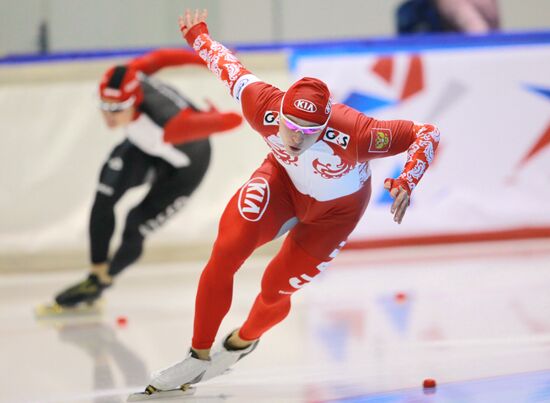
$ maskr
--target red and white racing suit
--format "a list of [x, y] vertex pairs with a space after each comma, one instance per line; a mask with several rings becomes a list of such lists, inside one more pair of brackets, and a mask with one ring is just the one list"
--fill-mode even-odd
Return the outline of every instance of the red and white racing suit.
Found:
[[262, 81], [248, 71], [229, 50], [210, 38], [205, 23], [193, 27], [185, 38], [214, 73], [226, 84], [232, 95], [241, 105], [243, 114], [251, 127], [261, 135], [271, 150], [264, 162], [229, 202], [221, 218], [218, 235], [210, 258], [201, 276], [197, 293], [193, 343], [194, 349], [206, 349], [211, 347], [220, 324], [231, 305], [234, 274], [255, 249], [288, 231], [288, 235], [280, 250], [267, 267], [263, 276], [260, 292], [246, 321], [240, 329], [240, 337], [246, 340], [254, 340], [287, 316], [291, 305], [290, 296], [315, 278], [337, 254], [365, 211], [371, 192], [369, 160], [407, 152], [409, 157], [401, 174], [391, 186], [402, 186], [410, 193], [418, 183], [432, 159], [439, 140], [439, 131], [431, 124], [418, 124], [403, 120], [379, 121], [342, 104], [335, 104], [328, 124], [316, 143], [296, 158], [285, 151], [282, 140], [278, 135], [279, 116], [283, 91]]

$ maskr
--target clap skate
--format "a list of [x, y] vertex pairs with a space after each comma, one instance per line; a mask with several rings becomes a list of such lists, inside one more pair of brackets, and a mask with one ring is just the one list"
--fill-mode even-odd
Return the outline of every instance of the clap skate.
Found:
[[152, 399], [182, 396], [188, 396], [195, 393], [195, 389], [192, 385], [197, 383], [206, 381], [214, 377], [227, 373], [235, 363], [249, 354], [257, 347], [259, 340], [254, 341], [251, 345], [243, 349], [232, 349], [228, 344], [228, 340], [234, 332], [231, 332], [224, 340], [217, 350], [213, 353], [209, 361], [199, 359], [195, 352], [191, 349], [186, 359], [153, 375], [153, 379], [143, 392], [131, 394], [128, 398], [127, 402], [140, 401]]
[[183, 396], [189, 396], [195, 393], [195, 389], [192, 385], [201, 381], [204, 374], [211, 362], [206, 360], [200, 360], [194, 351], [192, 349], [184, 360], [157, 372], [152, 375], [153, 378], [150, 384], [146, 387], [144, 392], [136, 393], [130, 395], [127, 400], [128, 402], [141, 401], [153, 399]]
[[35, 315], [37, 319], [43, 319], [52, 317], [77, 316], [98, 315], [102, 313], [103, 309], [103, 304], [100, 298], [103, 290], [109, 286], [101, 283], [96, 275], [90, 274], [87, 279], [65, 290], [56, 296], [55, 302], [41, 305], [35, 308]]

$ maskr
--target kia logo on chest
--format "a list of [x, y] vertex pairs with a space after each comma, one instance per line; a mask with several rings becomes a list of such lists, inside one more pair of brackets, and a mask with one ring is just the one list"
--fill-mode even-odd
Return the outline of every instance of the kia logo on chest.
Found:
[[315, 113], [317, 110], [317, 108], [315, 104], [307, 100], [301, 99], [297, 99], [299, 100], [294, 101], [294, 105], [296, 108], [305, 112], [311, 113]]

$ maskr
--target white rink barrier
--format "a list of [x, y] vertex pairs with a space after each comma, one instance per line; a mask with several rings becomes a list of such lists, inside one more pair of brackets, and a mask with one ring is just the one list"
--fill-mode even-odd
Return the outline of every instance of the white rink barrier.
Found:
[[[444, 38], [430, 49], [391, 49], [366, 46], [328, 52], [309, 51], [296, 54], [292, 61], [294, 77], [315, 76], [327, 82], [336, 102], [344, 102], [378, 119], [406, 119], [436, 124], [441, 132], [441, 142], [434, 163], [413, 193], [412, 203], [401, 225], [394, 224], [390, 211], [391, 200], [382, 186], [385, 178], [398, 176], [404, 162], [404, 155], [377, 160], [372, 163], [373, 177], [373, 195], [365, 215], [351, 237], [348, 247], [361, 247], [457, 241], [504, 239], [526, 237], [550, 236], [550, 74], [550, 35], [545, 35], [542, 41], [535, 34], [532, 43], [520, 45], [503, 41], [497, 47], [489, 44], [500, 37], [474, 38], [456, 37]], [[460, 45], [453, 49], [453, 40], [460, 40]]]

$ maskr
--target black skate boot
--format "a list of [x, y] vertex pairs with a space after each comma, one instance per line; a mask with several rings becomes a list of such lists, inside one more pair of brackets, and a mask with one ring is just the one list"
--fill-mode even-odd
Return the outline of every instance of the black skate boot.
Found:
[[41, 305], [35, 308], [35, 316], [39, 319], [46, 319], [52, 317], [59, 317], [77, 315], [97, 315], [102, 313], [102, 305], [99, 300], [104, 290], [110, 286], [110, 284], [104, 284], [99, 281], [98, 276], [94, 274], [90, 274], [85, 280], [64, 290], [55, 297], [55, 303]]
[[99, 299], [104, 289], [108, 288], [111, 284], [105, 284], [101, 283], [95, 274], [90, 274], [87, 279], [73, 286], [72, 286], [58, 294], [55, 298], [55, 302], [62, 307], [69, 308], [73, 307], [81, 303], [86, 303], [91, 306], [97, 299]]

